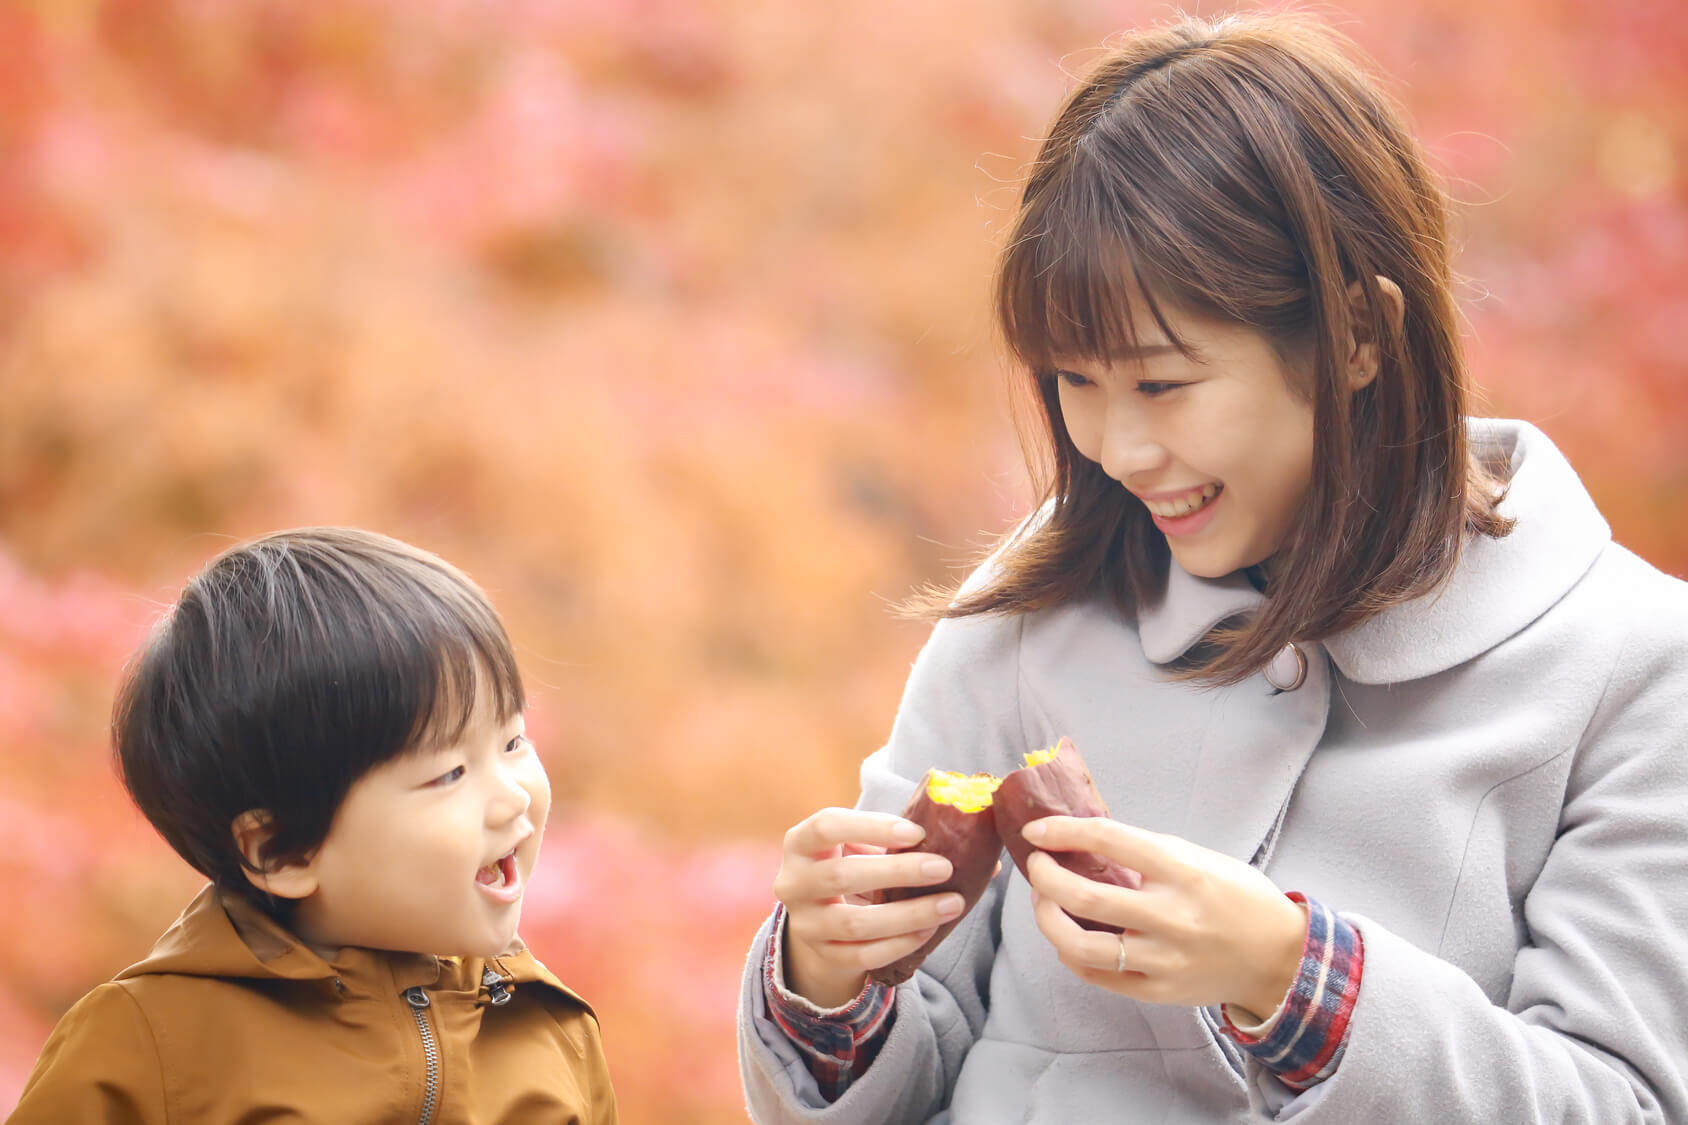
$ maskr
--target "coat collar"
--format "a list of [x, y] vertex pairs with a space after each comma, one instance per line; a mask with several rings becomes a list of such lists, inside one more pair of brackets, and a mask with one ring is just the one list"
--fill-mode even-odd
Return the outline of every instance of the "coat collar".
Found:
[[330, 961], [315, 953], [287, 929], [239, 895], [223, 894], [209, 883], [201, 890], [143, 960], [120, 972], [118, 980], [161, 974], [308, 982], [317, 981], [332, 989], [338, 980], [351, 995], [398, 991], [417, 985], [473, 992], [481, 990], [483, 967], [491, 967], [506, 983], [542, 983], [587, 1008], [586, 1003], [518, 942], [497, 958], [458, 958], [355, 948], [343, 949]]
[[1262, 603], [1263, 597], [1240, 571], [1219, 579], [1205, 579], [1192, 576], [1174, 559], [1170, 561], [1166, 592], [1158, 604], [1140, 609], [1138, 627], [1144, 654], [1151, 662], [1164, 665], [1176, 661], [1212, 629], [1227, 619], [1253, 611]]
[[[1476, 419], [1467, 422], [1469, 439], [1482, 455], [1511, 464], [1511, 484], [1498, 512], [1516, 521], [1512, 534], [1500, 539], [1469, 539], [1453, 572], [1437, 589], [1412, 601], [1386, 609], [1358, 625], [1326, 639], [1324, 645], [1340, 672], [1351, 681], [1368, 684], [1404, 682], [1436, 674], [1468, 661], [1519, 632], [1559, 601], [1585, 574], [1611, 539], [1610, 529], [1566, 459], [1541, 431], [1524, 422]], [[1214, 580], [1193, 577], [1173, 560], [1165, 596], [1157, 605], [1140, 610], [1139, 631], [1144, 653], [1152, 662], [1165, 665], [1184, 655], [1208, 631], [1227, 618], [1254, 610], [1263, 600], [1241, 573]]]

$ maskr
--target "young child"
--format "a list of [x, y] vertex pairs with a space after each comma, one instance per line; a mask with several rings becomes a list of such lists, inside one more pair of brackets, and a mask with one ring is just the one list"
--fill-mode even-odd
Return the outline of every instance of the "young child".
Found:
[[538, 856], [551, 795], [545, 771], [523, 728], [524, 690], [507, 635], [481, 591], [462, 573], [431, 554], [377, 534], [348, 529], [308, 529], [273, 534], [224, 552], [193, 579], [132, 664], [114, 710], [114, 736], [124, 782], [141, 810], [176, 851], [211, 881], [144, 959], [88, 994], [65, 1015], [44, 1049], [10, 1122], [236, 1123], [245, 1121], [615, 1123], [616, 1107], [592, 1010], [526, 950], [516, 935], [524, 889]]
[[[915, 666], [887, 745], [865, 761], [858, 809], [822, 809], [787, 833], [772, 919], [757, 936], [740, 1003], [742, 1077], [757, 1121], [858, 1123], [1325, 1122], [1688, 1122], [1688, 589], [1617, 545], [1574, 472], [1541, 432], [1524, 423], [1468, 419], [1442, 197], [1397, 113], [1327, 35], [1297, 20], [1254, 17], [1182, 24], [1126, 37], [1069, 96], [1034, 164], [999, 268], [998, 320], [1042, 407], [1035, 441], [1048, 454], [1044, 503], [950, 602]], [[1139, 890], [1090, 882], [1034, 851], [1024, 877], [1010, 864], [911, 980], [886, 990], [865, 975], [913, 951], [962, 905], [954, 893], [873, 904], [872, 891], [943, 882], [950, 863], [906, 848], [922, 829], [896, 816], [928, 767], [1003, 775], [1064, 734], [1083, 752], [1113, 818], [1034, 820], [1023, 835], [1041, 849], [1094, 851], [1142, 874]], [[1080, 928], [1065, 912], [1123, 927], [1119, 935]]]

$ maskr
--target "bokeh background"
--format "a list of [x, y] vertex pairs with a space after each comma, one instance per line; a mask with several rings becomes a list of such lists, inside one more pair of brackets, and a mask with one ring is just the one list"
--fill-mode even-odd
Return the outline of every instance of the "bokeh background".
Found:
[[[440, 551], [479, 578], [508, 618], [533, 688], [533, 720], [560, 799], [523, 929], [540, 954], [597, 1005], [628, 1123], [742, 1121], [731, 1027], [744, 945], [768, 907], [780, 832], [817, 806], [853, 800], [857, 761], [880, 742], [924, 630], [890, 611], [921, 583], [950, 581], [1028, 502], [986, 303], [988, 278], [1022, 169], [1063, 92], [1109, 34], [1172, 14], [1165, 5], [1114, 0], [315, 0], [8, 0], [0, 6], [0, 1112], [8, 1110], [52, 1022], [84, 990], [142, 954], [198, 884], [129, 807], [109, 772], [105, 715], [120, 665], [188, 572], [238, 537], [304, 522], [365, 524]], [[1317, 9], [1368, 50], [1410, 111], [1458, 202], [1468, 340], [1487, 412], [1536, 420], [1572, 455], [1623, 541], [1666, 570], [1688, 571], [1688, 209], [1688, 18], [1678, 0], [1354, 0]]]

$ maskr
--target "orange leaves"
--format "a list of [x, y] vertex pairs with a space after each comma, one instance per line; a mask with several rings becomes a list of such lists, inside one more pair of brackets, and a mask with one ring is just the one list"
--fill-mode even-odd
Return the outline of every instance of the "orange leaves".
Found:
[[[687, 894], [694, 856], [720, 857], [737, 904], [698, 930], [611, 879], [528, 938], [600, 1004], [612, 1046], [652, 1099], [626, 1120], [736, 1120], [724, 1012], [769, 877], [710, 842], [729, 832], [767, 840], [817, 806], [850, 800], [859, 757], [884, 737], [921, 630], [886, 611], [920, 583], [947, 579], [1027, 505], [987, 308], [990, 265], [1038, 131], [1106, 35], [1166, 15], [1161, 5], [944, 0], [898, 5], [750, 3], [746, 0], [264, 0], [17, 0], [0, 8], [0, 780], [34, 834], [85, 834], [91, 884], [36, 891], [25, 868], [0, 864], [0, 888], [20, 926], [88, 929], [92, 942], [54, 997], [13, 996], [40, 1020], [147, 944], [176, 909], [180, 868], [126, 811], [106, 764], [104, 715], [119, 662], [185, 575], [233, 538], [297, 523], [363, 523], [437, 549], [485, 582], [516, 636], [558, 795], [617, 815], [618, 845], [558, 844], [545, 861], [557, 876], [633, 854], [670, 897]], [[1666, 569], [1688, 572], [1688, 375], [1683, 359], [1686, 150], [1680, 5], [1352, 0], [1343, 23], [1392, 78], [1460, 200], [1473, 370], [1492, 412], [1530, 417], [1567, 449], [1624, 540]], [[695, 1065], [708, 1042], [708, 1096], [656, 1084]], [[28, 964], [29, 931], [0, 928], [0, 961]], [[701, 1024], [664, 1029], [664, 995], [684, 995]]]

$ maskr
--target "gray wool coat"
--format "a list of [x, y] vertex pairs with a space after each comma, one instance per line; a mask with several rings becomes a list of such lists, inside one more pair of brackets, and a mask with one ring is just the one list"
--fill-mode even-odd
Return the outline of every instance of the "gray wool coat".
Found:
[[927, 767], [1006, 773], [1027, 752], [1069, 734], [1083, 750], [1114, 817], [1260, 864], [1282, 889], [1303, 891], [1343, 914], [1364, 937], [1364, 973], [1345, 1056], [1332, 1078], [1298, 1096], [1221, 1039], [1207, 1010], [1142, 1004], [1085, 985], [1062, 966], [1033, 922], [1025, 881], [1010, 865], [914, 979], [898, 987], [892, 1032], [867, 1072], [830, 1106], [767, 1011], [759, 980], [769, 927], [756, 936], [741, 992], [739, 1043], [745, 1094], [757, 1122], [1005, 1124], [1294, 1120], [1300, 1125], [1550, 1122], [1688, 1122], [1688, 588], [1619, 547], [1568, 463], [1540, 432], [1522, 423], [1476, 421], [1471, 437], [1510, 458], [1515, 479], [1502, 511], [1518, 520], [1509, 538], [1473, 542], [1441, 589], [1304, 650], [1311, 667], [1298, 690], [1277, 692], [1261, 678], [1221, 690], [1169, 682], [1163, 671], [1218, 621], [1254, 606], [1259, 596], [1243, 579], [1198, 580], [1174, 566], [1166, 600], [1135, 624], [1100, 604], [940, 623], [915, 664], [888, 743], [863, 763], [861, 807], [898, 811]]

